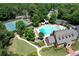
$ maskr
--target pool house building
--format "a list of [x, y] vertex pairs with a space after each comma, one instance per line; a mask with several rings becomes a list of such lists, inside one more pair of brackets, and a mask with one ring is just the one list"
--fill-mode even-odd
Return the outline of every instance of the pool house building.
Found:
[[67, 46], [71, 46], [72, 42], [73, 41], [77, 39], [78, 35], [77, 31], [74, 29], [64, 29], [66, 30], [61, 30], [55, 31], [49, 36], [45, 38], [44, 37], [44, 41], [46, 45], [46, 46], [55, 45], [55, 46], [63, 44]]

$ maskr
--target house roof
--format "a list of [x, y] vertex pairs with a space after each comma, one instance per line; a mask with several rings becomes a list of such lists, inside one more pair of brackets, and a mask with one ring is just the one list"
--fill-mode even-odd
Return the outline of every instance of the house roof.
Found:
[[47, 45], [50, 45], [56, 42], [56, 44], [61, 44], [67, 42], [65, 43], [69, 43], [73, 40], [77, 39], [78, 34], [76, 30], [72, 29], [65, 29], [67, 30], [63, 30], [55, 31], [54, 34], [48, 37], [47, 37], [45, 41]]
[[[69, 43], [69, 41], [74, 40], [77, 38], [78, 34], [76, 30], [72, 29], [68, 29], [64, 30], [60, 30], [55, 32], [54, 34], [56, 37], [57, 44], [58, 44], [65, 43], [63, 42]], [[64, 37], [64, 38], [63, 39], [63, 37]], [[59, 38], [60, 38], [60, 39], [59, 40]]]

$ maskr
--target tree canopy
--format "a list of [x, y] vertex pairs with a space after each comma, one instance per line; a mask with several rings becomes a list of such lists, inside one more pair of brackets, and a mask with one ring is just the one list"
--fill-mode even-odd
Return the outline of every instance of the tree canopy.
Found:
[[16, 16], [21, 15], [26, 15], [26, 10], [28, 12], [31, 17], [31, 21], [32, 21], [34, 26], [36, 26], [36, 23], [38, 27], [38, 23], [42, 22], [46, 17], [46, 16], [51, 9], [57, 9], [58, 11], [58, 17], [57, 18], [69, 21], [70, 23], [75, 25], [79, 24], [78, 17], [79, 13], [78, 15], [79, 10], [78, 6], [79, 8], [79, 4], [53, 4], [55, 3], [51, 4], [47, 3], [48, 4], [39, 4], [41, 3], [37, 4], [32, 4], [34, 3], [30, 4], [0, 4], [0, 21], [3, 21], [11, 19], [15, 19]]
[[54, 24], [57, 18], [56, 14], [54, 13], [52, 13], [50, 18], [49, 21], [50, 23]]
[[3, 24], [3, 23], [0, 22], [0, 55], [7, 55], [7, 48], [10, 44], [10, 41], [12, 37], [14, 37], [13, 33], [12, 32], [8, 32]]
[[[43, 4], [37, 3], [39, 4], [32, 4], [34, 3], [30, 4], [29, 3], [27, 4], [22, 3], [24, 4], [21, 3], [21, 4], [16, 3], [18, 4], [0, 4], [0, 22], [1, 20], [0, 25], [0, 55], [6, 55], [6, 47], [8, 47], [10, 41], [13, 36], [13, 32], [9, 32], [7, 31], [5, 25], [4, 27], [3, 21], [6, 22], [6, 21], [15, 19], [16, 16], [22, 16], [20, 15], [25, 16], [26, 16], [27, 11], [30, 17], [31, 22], [32, 21], [34, 27], [38, 27], [40, 22], [42, 22], [45, 20], [43, 19], [48, 19], [47, 16], [47, 15], [51, 9], [56, 10], [58, 10], [58, 14], [53, 13], [51, 16], [51, 19], [50, 17], [49, 22], [53, 24], [57, 18], [60, 19], [68, 21], [72, 24], [77, 25], [79, 25], [79, 4], [71, 4], [73, 3], [69, 4], [65, 3], [67, 4], [54, 4], [56, 3], [50, 4], [52, 3], [48, 4], [50, 3]], [[27, 40], [34, 40], [35, 36], [34, 32], [33, 34], [33, 29], [30, 29], [26, 28], [25, 24], [21, 21], [20, 21], [16, 23], [17, 31], [20, 35], [24, 35]]]
[[23, 21], [19, 21], [17, 22], [16, 23], [16, 29], [19, 34], [22, 35], [24, 30], [25, 30], [26, 26]]
[[24, 36], [27, 40], [32, 41], [35, 39], [35, 35], [32, 28], [26, 28], [24, 32]]

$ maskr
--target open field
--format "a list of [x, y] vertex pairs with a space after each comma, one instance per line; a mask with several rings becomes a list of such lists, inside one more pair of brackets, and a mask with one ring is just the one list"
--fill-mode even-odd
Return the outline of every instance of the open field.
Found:
[[16, 50], [14, 52], [20, 55], [25, 55], [23, 56], [34, 54], [32, 53], [36, 53], [36, 48], [35, 48], [27, 43], [21, 40], [19, 40], [15, 38], [13, 41], [13, 45], [11, 46]]
[[66, 49], [64, 48], [56, 49], [53, 47], [49, 48], [43, 48], [40, 52], [41, 55], [44, 56], [64, 56], [68, 53], [66, 53]]

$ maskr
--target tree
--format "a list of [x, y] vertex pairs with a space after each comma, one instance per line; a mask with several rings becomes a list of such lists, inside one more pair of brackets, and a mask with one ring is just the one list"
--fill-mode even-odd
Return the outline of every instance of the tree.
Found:
[[71, 16], [70, 23], [75, 25], [79, 25], [79, 9], [78, 9], [74, 11]]
[[12, 37], [14, 37], [13, 33], [12, 32], [8, 32], [3, 24], [0, 22], [0, 55], [7, 55], [7, 48], [10, 44], [10, 41]]
[[33, 24], [33, 26], [38, 27], [40, 22], [40, 20], [38, 19], [40, 19], [38, 15], [37, 14], [33, 14], [32, 20]]
[[0, 22], [0, 34], [5, 34], [3, 33], [7, 31], [5, 26]]
[[42, 40], [44, 36], [44, 34], [40, 32], [39, 35], [39, 39], [41, 39]]
[[25, 28], [24, 35], [24, 36], [27, 40], [32, 41], [35, 39], [35, 35], [32, 28], [27, 28], [26, 30]]
[[1, 21], [5, 21], [9, 19], [14, 19], [16, 15], [14, 12], [15, 12], [13, 8], [11, 7], [2, 7], [0, 10], [0, 19]]
[[50, 18], [49, 21], [49, 23], [54, 24], [57, 18], [56, 14], [53, 13]]
[[17, 32], [21, 35], [22, 35], [24, 30], [25, 30], [26, 26], [23, 21], [18, 21], [17, 23], [16, 21], [16, 26]]
[[48, 16], [46, 15], [44, 18], [44, 19], [49, 20]]

